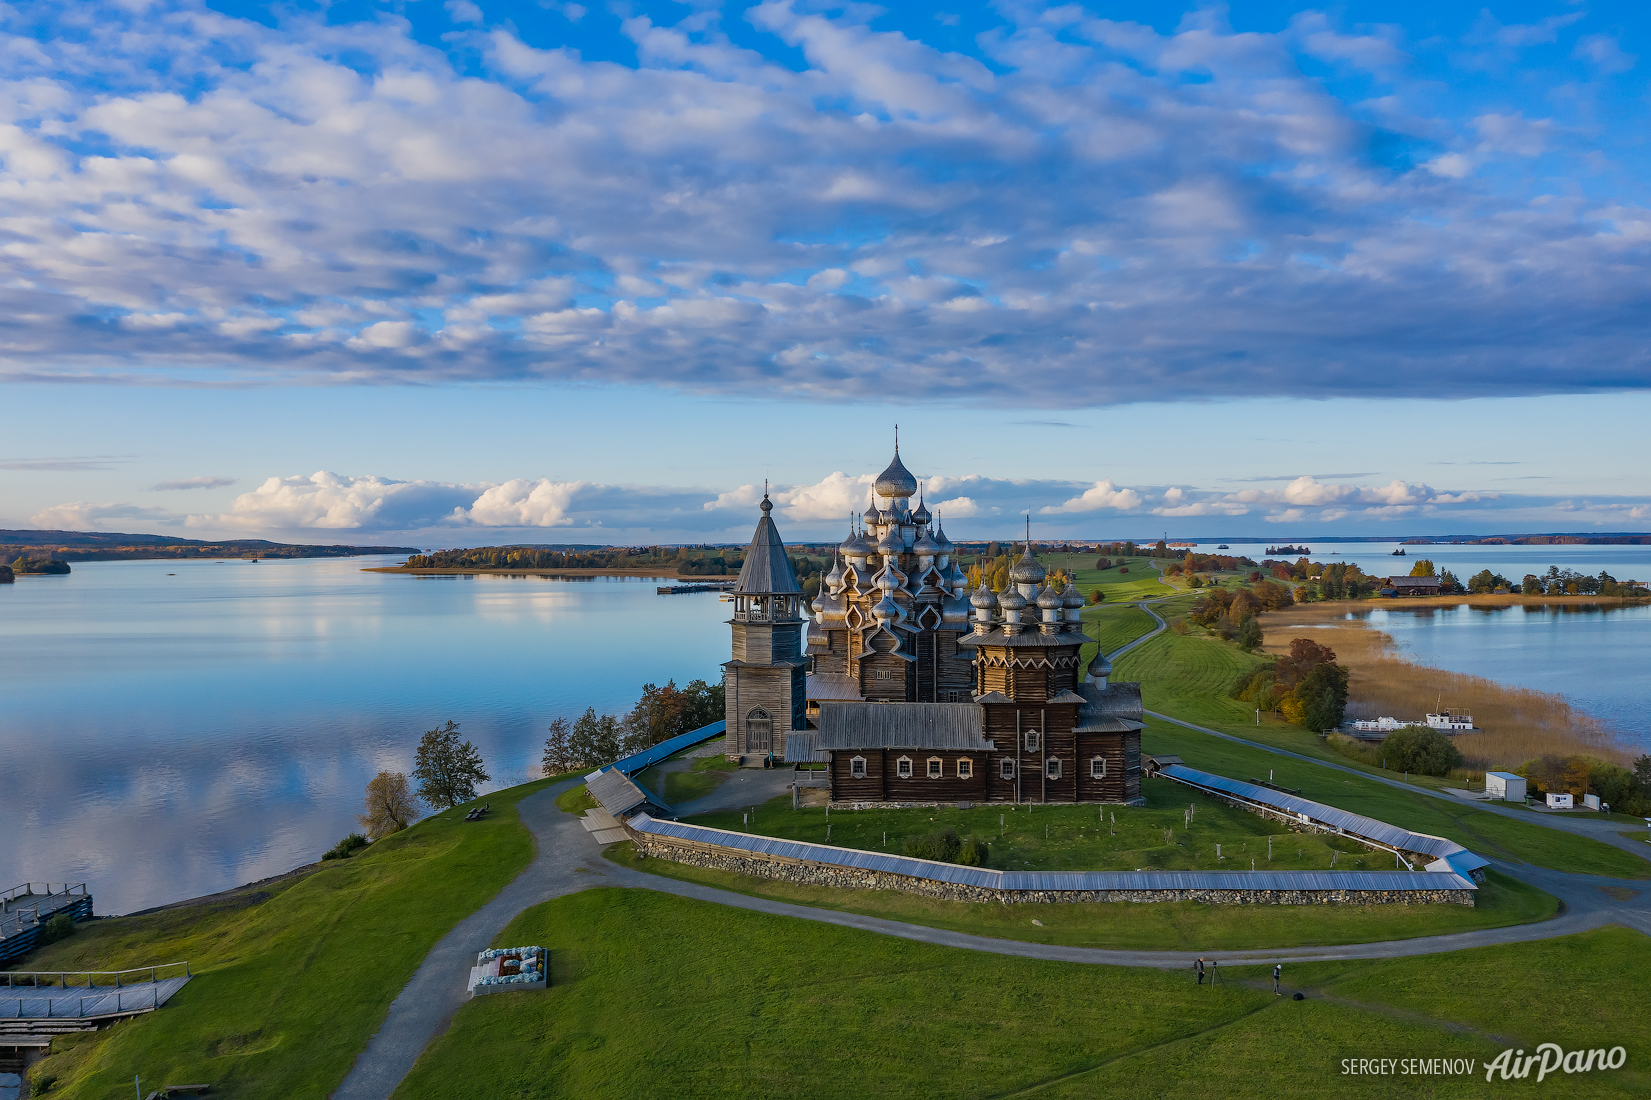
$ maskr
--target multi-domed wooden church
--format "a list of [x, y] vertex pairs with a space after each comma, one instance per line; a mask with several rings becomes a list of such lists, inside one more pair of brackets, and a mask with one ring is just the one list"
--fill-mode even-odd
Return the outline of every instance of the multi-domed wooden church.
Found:
[[942, 527], [918, 499], [918, 480], [904, 467], [897, 449], [893, 460], [875, 482], [871, 505], [843, 543], [817, 597], [808, 605], [790, 567], [767, 498], [733, 595], [733, 653], [725, 669], [728, 756], [743, 760], [827, 761], [834, 803], [1018, 802], [1135, 802], [1139, 800], [1141, 699], [1138, 683], [1107, 684], [1110, 665], [1102, 652], [1081, 671], [1083, 599], [1070, 580], [1058, 591], [1028, 545], [1001, 594], [982, 583], [971, 595]]

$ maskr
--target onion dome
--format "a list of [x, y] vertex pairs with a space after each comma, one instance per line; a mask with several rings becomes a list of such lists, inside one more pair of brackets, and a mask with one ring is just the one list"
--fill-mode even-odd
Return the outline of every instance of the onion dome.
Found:
[[1112, 667], [1108, 658], [1104, 651], [1097, 649], [1095, 657], [1088, 668], [1088, 675], [1090, 679], [1103, 679], [1112, 673]]
[[916, 479], [904, 466], [900, 459], [897, 444], [894, 457], [889, 465], [877, 479], [875, 483], [875, 492], [880, 496], [896, 499], [904, 499], [916, 494], [918, 487]]
[[876, 548], [879, 553], [889, 558], [898, 556], [903, 548], [903, 543], [892, 527], [878, 543]]
[[1047, 570], [1034, 558], [1029, 542], [1022, 557], [1010, 570], [1010, 581], [1016, 585], [1025, 584], [1033, 585], [1042, 583], [1047, 575]]
[[943, 529], [943, 523], [937, 526], [934, 537], [937, 544], [940, 548], [940, 553], [945, 554], [950, 554], [954, 547], [952, 543], [946, 536]]
[[868, 510], [862, 517], [864, 523], [868, 525], [879, 525], [888, 521], [888, 516], [878, 509], [875, 497], [873, 497]]
[[1035, 602], [1039, 608], [1045, 610], [1056, 610], [1064, 608], [1064, 597], [1054, 589], [1053, 584], [1042, 589]]
[[810, 604], [811, 609], [817, 614], [823, 613], [827, 604], [825, 602], [826, 590], [823, 585]]
[[901, 607], [887, 593], [872, 607], [872, 614], [879, 622], [885, 625], [889, 622], [900, 618], [902, 614]]
[[1007, 587], [997, 598], [998, 606], [1005, 611], [1016, 611], [1023, 610], [1027, 605], [1027, 601], [1015, 587]]
[[1075, 585], [1075, 579], [1069, 576], [1063, 596], [1064, 607], [1068, 609], [1082, 609], [1085, 605], [1085, 598]]
[[932, 517], [926, 508], [920, 496], [920, 502], [916, 510], [911, 513], [912, 521], [917, 524], [926, 525], [931, 522]]
[[970, 598], [971, 605], [978, 609], [996, 609], [998, 605], [998, 597], [991, 590], [984, 579]]
[[839, 548], [844, 557], [865, 557], [873, 552], [873, 548], [861, 533], [856, 531], [851, 533], [849, 538]]
[[940, 546], [927, 534], [923, 534], [916, 542], [912, 548], [913, 552], [919, 556], [936, 557], [940, 552]]
[[843, 584], [844, 574], [839, 555], [834, 557], [833, 567], [824, 578], [824, 585], [828, 588], [834, 590], [839, 588]]

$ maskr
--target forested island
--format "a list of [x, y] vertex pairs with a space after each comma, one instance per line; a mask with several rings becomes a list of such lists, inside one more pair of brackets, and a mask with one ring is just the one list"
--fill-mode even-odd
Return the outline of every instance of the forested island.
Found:
[[[390, 554], [417, 554], [417, 547], [286, 544], [257, 539], [212, 542], [145, 534], [35, 530], [0, 530], [0, 563], [11, 562], [16, 572], [16, 559], [43, 560], [61, 564], [71, 561], [253, 557], [268, 558], [336, 557]], [[63, 569], [27, 570], [37, 572], [68, 572], [66, 564]]]

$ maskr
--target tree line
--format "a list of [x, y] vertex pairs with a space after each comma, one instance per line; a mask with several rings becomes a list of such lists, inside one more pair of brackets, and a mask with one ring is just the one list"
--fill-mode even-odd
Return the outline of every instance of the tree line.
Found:
[[598, 714], [592, 706], [571, 723], [561, 716], [551, 722], [542, 755], [542, 768], [545, 776], [597, 767], [644, 750], [673, 737], [707, 726], [725, 717], [725, 692], [722, 683], [713, 685], [697, 679], [678, 689], [673, 680], [662, 686], [645, 684], [638, 702], [624, 715]]

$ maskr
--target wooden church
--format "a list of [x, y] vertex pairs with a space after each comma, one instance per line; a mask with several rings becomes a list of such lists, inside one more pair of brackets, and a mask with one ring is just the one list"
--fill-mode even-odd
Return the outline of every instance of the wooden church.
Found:
[[833, 802], [874, 803], [990, 802], [1139, 803], [1141, 706], [1139, 684], [1107, 684], [1110, 666], [1103, 653], [1081, 669], [1083, 598], [1070, 580], [1058, 591], [1028, 545], [1001, 594], [983, 584], [965, 599], [966, 578], [951, 559], [952, 545], [922, 503], [909, 507], [918, 487], [895, 449], [895, 458], [876, 482], [871, 506], [843, 544], [819, 594], [806, 609], [765, 496], [758, 526], [734, 591], [733, 658], [726, 665], [728, 756], [753, 764], [769, 757], [794, 762], [828, 761]]

